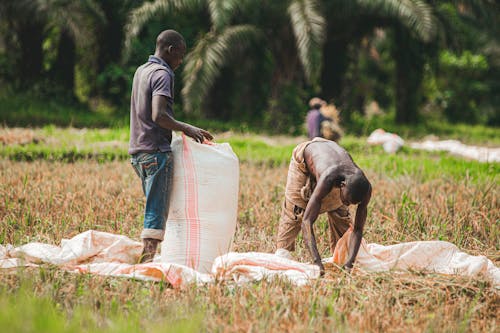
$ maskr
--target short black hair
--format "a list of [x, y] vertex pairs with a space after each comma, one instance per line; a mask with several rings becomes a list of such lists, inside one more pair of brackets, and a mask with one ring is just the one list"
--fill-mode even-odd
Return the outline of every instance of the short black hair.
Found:
[[365, 197], [368, 192], [371, 188], [371, 184], [366, 177], [362, 172], [357, 172], [349, 178], [346, 185], [347, 185], [351, 203], [356, 204], [361, 202]]
[[183, 44], [185, 47], [185, 42], [184, 38], [181, 34], [174, 30], [168, 29], [170, 30], [165, 30], [160, 33], [157, 37], [156, 42], [156, 49], [163, 49], [168, 46], [172, 45], [175, 47], [179, 47]]

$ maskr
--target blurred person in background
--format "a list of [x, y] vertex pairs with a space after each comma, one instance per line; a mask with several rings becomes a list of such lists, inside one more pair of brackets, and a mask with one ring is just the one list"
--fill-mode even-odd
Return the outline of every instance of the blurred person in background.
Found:
[[309, 107], [311, 108], [308, 112], [306, 118], [306, 122], [308, 134], [308, 137], [311, 141], [315, 137], [321, 137], [321, 124], [325, 118], [320, 111], [322, 106], [326, 105], [325, 101], [317, 97], [313, 97], [309, 102]]

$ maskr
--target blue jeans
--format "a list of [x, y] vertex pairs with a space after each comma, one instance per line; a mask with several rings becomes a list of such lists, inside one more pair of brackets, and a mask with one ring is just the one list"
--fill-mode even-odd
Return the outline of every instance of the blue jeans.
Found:
[[141, 180], [143, 189], [146, 199], [144, 218], [144, 228], [141, 234], [141, 238], [152, 238], [162, 241], [164, 237], [165, 225], [168, 215], [170, 195], [172, 185], [173, 171], [173, 160], [171, 152], [159, 152], [155, 153], [138, 153], [131, 156], [131, 163], [135, 171]]

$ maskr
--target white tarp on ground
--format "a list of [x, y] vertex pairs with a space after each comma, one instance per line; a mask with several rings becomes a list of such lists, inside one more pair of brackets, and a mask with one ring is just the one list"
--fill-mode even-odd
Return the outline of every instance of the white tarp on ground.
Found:
[[[366, 271], [412, 270], [433, 272], [442, 274], [470, 276], [472, 277], [481, 275], [490, 281], [495, 287], [500, 288], [500, 268], [496, 267], [491, 260], [484, 256], [473, 256], [459, 250], [457, 246], [449, 242], [441, 241], [420, 241], [408, 242], [385, 246], [373, 243], [369, 244], [363, 239], [356, 261], [357, 267]], [[350, 229], [339, 241], [336, 247], [335, 252], [333, 257], [326, 260], [340, 264], [346, 261], [348, 250], [348, 241], [351, 231]]]
[[[480, 162], [500, 162], [500, 148], [492, 147], [485, 147], [469, 145], [466, 145], [457, 140], [427, 140], [420, 142], [414, 142], [409, 144], [410, 148], [431, 151], [446, 151], [454, 155], [476, 160]], [[384, 150], [388, 153], [395, 153], [405, 144], [404, 140], [396, 134], [387, 132], [380, 128], [373, 131], [367, 139], [367, 143], [373, 145], [382, 145]]]
[[425, 140], [427, 141], [411, 143], [410, 146], [411, 148], [432, 151], [447, 151], [453, 154], [480, 161], [481, 162], [500, 162], [500, 148], [492, 148], [488, 147], [472, 146], [466, 145], [456, 140], [445, 140], [441, 141]]
[[367, 139], [367, 143], [374, 145], [382, 145], [384, 150], [388, 153], [394, 153], [398, 151], [404, 144], [404, 140], [396, 134], [388, 132], [380, 128], [373, 131]]
[[[61, 246], [38, 243], [31, 243], [17, 247], [0, 245], [0, 268], [8, 269], [23, 266], [34, 266], [44, 263], [51, 263], [70, 271], [124, 277], [145, 280], [166, 280], [175, 287], [183, 287], [193, 283], [202, 284], [222, 280], [234, 281], [240, 283], [272, 278], [277, 276], [285, 278], [297, 285], [303, 285], [319, 277], [319, 271], [316, 266], [283, 258], [273, 254], [252, 252], [246, 253], [228, 253], [215, 259], [210, 274], [198, 272], [186, 266], [172, 263], [160, 262], [136, 264], [141, 252], [141, 244], [124, 236], [89, 230], [70, 239], [61, 241]], [[412, 242], [386, 246], [375, 244], [368, 244], [363, 240], [356, 262], [356, 269], [371, 271], [404, 270], [408, 269], [441, 273], [474, 276], [482, 275], [491, 282], [496, 288], [500, 288], [500, 269], [484, 256], [472, 256], [460, 251], [456, 246], [448, 242], [432, 241]], [[345, 261], [349, 234], [347, 232], [338, 245], [333, 257], [326, 259], [340, 264]]]

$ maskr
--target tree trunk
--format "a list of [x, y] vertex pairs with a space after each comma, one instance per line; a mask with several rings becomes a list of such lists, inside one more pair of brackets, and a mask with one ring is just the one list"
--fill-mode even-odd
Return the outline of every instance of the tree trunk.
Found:
[[321, 88], [322, 86], [321, 96], [328, 102], [332, 101], [336, 104], [341, 103], [340, 99], [342, 94], [344, 76], [348, 66], [347, 48], [348, 44], [346, 40], [328, 39], [324, 46], [324, 53], [321, 77]]
[[[98, 72], [100, 73], [112, 62], [118, 63], [120, 60], [122, 52], [122, 45], [124, 32], [123, 28], [126, 22], [127, 15], [126, 14], [125, 8], [119, 8], [124, 6], [121, 0], [116, 1], [105, 0], [107, 1], [100, 1], [101, 8], [106, 18], [106, 23], [100, 30], [98, 38], [99, 42], [99, 55], [97, 60], [98, 64]], [[125, 6], [131, 6], [128, 2]]]
[[400, 124], [409, 124], [418, 122], [418, 112], [421, 102], [421, 85], [423, 78], [424, 56], [424, 49], [422, 43], [412, 38], [409, 32], [398, 25], [395, 29], [395, 44], [393, 52], [396, 63], [396, 122]]
[[141, 2], [134, 1], [112, 0], [99, 0], [98, 3], [105, 17], [105, 22], [100, 22], [96, 30], [97, 37], [96, 40], [96, 48], [94, 64], [93, 72], [90, 76], [90, 89], [89, 94], [91, 97], [104, 98], [112, 98], [109, 93], [110, 86], [105, 79], [98, 87], [97, 82], [97, 77], [101, 74], [105, 72], [107, 67], [113, 63], [118, 64], [121, 60], [122, 52], [123, 48], [124, 28], [129, 10]]
[[41, 78], [42, 73], [43, 55], [42, 45], [43, 39], [43, 24], [40, 23], [36, 22], [27, 22], [20, 27], [17, 33], [19, 40], [21, 54], [16, 65], [17, 79], [21, 87], [28, 87]]
[[286, 90], [296, 88], [301, 85], [298, 81], [302, 79], [300, 64], [295, 45], [295, 41], [292, 37], [291, 27], [285, 26], [277, 33], [277, 37], [272, 46], [272, 51], [275, 57], [275, 66], [272, 75], [270, 92], [268, 100], [267, 112], [264, 118], [265, 126], [279, 133], [288, 131], [298, 123], [301, 123], [307, 109], [305, 102], [304, 104], [304, 110], [298, 119], [297, 105], [293, 105], [294, 101], [287, 100]]
[[72, 37], [67, 30], [63, 30], [60, 37], [57, 56], [52, 72], [52, 76], [56, 84], [68, 92], [70, 96], [74, 96], [74, 89], [76, 53], [75, 43]]

